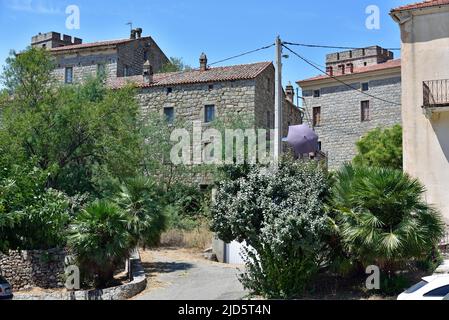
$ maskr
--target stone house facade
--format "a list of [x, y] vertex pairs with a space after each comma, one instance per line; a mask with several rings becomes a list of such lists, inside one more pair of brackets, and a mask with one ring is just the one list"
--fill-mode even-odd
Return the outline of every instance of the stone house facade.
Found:
[[326, 59], [327, 75], [319, 76], [303, 80], [297, 82], [302, 89], [303, 105], [306, 120], [315, 130], [320, 138], [321, 150], [327, 154], [329, 169], [336, 170], [345, 163], [352, 161], [356, 154], [356, 142], [369, 131], [378, 127], [385, 128], [401, 123], [401, 60], [393, 60], [393, 53], [374, 45], [373, 47], [329, 54]]
[[[206, 109], [213, 109], [214, 119], [227, 119], [229, 115], [237, 115], [249, 120], [253, 123], [254, 127], [260, 129], [274, 129], [275, 76], [274, 67], [271, 62], [267, 62], [212, 68], [207, 67], [207, 59], [206, 62], [200, 62], [201, 68], [188, 71], [162, 74], [151, 74], [151, 80], [145, 80], [145, 76], [137, 76], [117, 79], [113, 87], [119, 87], [128, 82], [134, 83], [139, 89], [137, 98], [144, 113], [151, 113], [168, 114], [175, 119], [190, 122], [199, 121], [207, 128], [209, 120]], [[283, 117], [286, 125], [300, 124], [302, 120], [301, 111], [293, 102], [294, 93], [292, 86], [283, 104]], [[284, 134], [288, 134], [288, 127], [284, 125]]]
[[143, 65], [145, 61], [149, 60], [155, 72], [159, 71], [169, 60], [154, 40], [150, 37], [141, 37], [141, 29], [137, 29], [132, 32], [130, 39], [125, 39], [87, 43], [82, 43], [82, 39], [76, 38], [72, 40], [72, 36], [58, 34], [60, 33], [52, 32], [33, 36], [31, 46], [36, 47], [46, 48], [50, 51], [56, 66], [54, 73], [57, 80], [62, 83], [73, 83], [80, 82], [89, 77], [98, 75], [100, 73], [104, 74], [108, 81], [113, 81], [118, 77], [141, 75], [143, 71]]

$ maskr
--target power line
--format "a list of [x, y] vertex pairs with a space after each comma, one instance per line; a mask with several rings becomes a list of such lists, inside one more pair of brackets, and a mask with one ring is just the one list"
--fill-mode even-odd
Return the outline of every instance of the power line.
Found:
[[[351, 50], [355, 50], [366, 49], [367, 47], [364, 48], [354, 47], [334, 46], [326, 45], [308, 44], [300, 43], [284, 42], [284, 44], [289, 45], [299, 46], [313, 48], [319, 48], [334, 49]], [[401, 51], [401, 49], [399, 48], [385, 48], [386, 50], [395, 51]]]
[[269, 45], [253, 50], [242, 53], [222, 60], [211, 63], [211, 64], [208, 65], [211, 66], [224, 62], [237, 58], [254, 53], [260, 51], [268, 49], [274, 46], [275, 46], [274, 42], [273, 44]]
[[341, 83], [347, 87], [359, 93], [370, 97], [390, 104], [395, 105], [401, 106], [401, 104], [384, 99], [360, 90], [345, 82], [332, 75], [331, 75], [317, 66], [312, 62], [294, 51], [284, 44], [283, 47], [311, 66], [319, 71], [325, 75]]

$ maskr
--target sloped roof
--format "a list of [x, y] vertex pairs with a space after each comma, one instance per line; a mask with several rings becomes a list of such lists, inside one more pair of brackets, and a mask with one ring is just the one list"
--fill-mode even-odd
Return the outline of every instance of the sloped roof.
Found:
[[143, 75], [117, 78], [115, 80], [111, 81], [110, 86], [114, 88], [119, 88], [129, 83], [131, 83], [143, 88], [147, 87], [164, 86], [201, 83], [218, 82], [238, 80], [250, 80], [255, 78], [273, 64], [271, 62], [262, 62], [258, 63], [219, 67], [209, 68], [205, 72], [197, 69], [189, 71], [154, 74], [152, 84], [147, 84], [143, 83]]
[[403, 6], [401, 6], [391, 10], [391, 12], [395, 12], [402, 11], [420, 9], [432, 7], [447, 5], [449, 5], [449, 0], [426, 0], [428, 1], [419, 2]]
[[120, 44], [126, 43], [142, 39], [150, 38], [148, 37], [141, 37], [143, 38], [135, 39], [125, 39], [111, 40], [94, 42], [90, 43], [86, 43], [74, 45], [64, 46], [50, 49], [51, 52], [53, 52], [74, 51], [84, 49], [90, 49], [99, 47], [103, 47], [116, 46]]
[[[378, 64], [372, 65], [356, 68], [354, 68], [353, 73], [347, 73], [343, 74], [334, 72], [333, 77], [340, 77], [349, 76], [355, 74], [362, 74], [376, 71], [388, 69], [397, 68], [401, 66], [401, 59], [396, 59], [394, 60], [390, 60], [386, 62]], [[298, 83], [300, 83], [318, 80], [327, 79], [331, 78], [330, 76], [326, 75], [322, 74], [324, 75], [321, 75], [302, 80], [298, 81]]]

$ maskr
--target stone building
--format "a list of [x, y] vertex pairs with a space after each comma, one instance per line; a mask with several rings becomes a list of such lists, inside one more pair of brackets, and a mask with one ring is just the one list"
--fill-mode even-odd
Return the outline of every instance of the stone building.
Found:
[[403, 60], [402, 67], [402, 97], [403, 101], [402, 110], [403, 123], [404, 169], [407, 173], [421, 181], [426, 187], [425, 198], [428, 203], [436, 207], [443, 215], [449, 225], [449, 79], [449, 70], [447, 63], [449, 56], [449, 0], [431, 0], [400, 7], [392, 10], [390, 14], [400, 28]]
[[54, 73], [58, 81], [70, 84], [82, 81], [90, 76], [95, 76], [101, 73], [105, 75], [107, 80], [112, 81], [119, 77], [124, 77], [137, 75], [141, 75], [143, 71], [143, 65], [145, 61], [149, 60], [155, 72], [159, 71], [165, 63], [169, 62], [167, 57], [154, 40], [150, 36], [142, 37], [142, 29], [133, 29], [129, 39], [125, 39], [95, 42], [91, 43], [83, 43], [82, 39], [72, 37], [55, 32], [51, 32], [34, 36], [31, 43], [32, 47], [48, 48], [55, 60], [56, 69]]
[[[239, 115], [243, 118], [250, 120], [256, 128], [274, 129], [275, 75], [275, 70], [272, 62], [264, 62], [249, 64], [210, 68], [207, 64], [207, 57], [203, 54], [200, 59], [200, 68], [188, 71], [160, 74], [152, 74], [151, 65], [147, 64], [144, 68], [149, 72], [138, 76], [117, 79], [113, 86], [117, 88], [128, 82], [134, 83], [139, 89], [137, 97], [144, 113], [155, 112], [167, 116], [169, 122], [179, 119], [190, 122], [199, 121], [205, 126], [217, 118], [227, 119], [227, 115]], [[288, 86], [285, 93], [285, 101], [283, 105], [284, 135], [288, 132], [288, 125], [301, 124], [301, 111], [294, 103], [294, 91], [292, 86]]]
[[[298, 85], [302, 88], [305, 113], [305, 118], [315, 129], [320, 138], [321, 150], [327, 154], [329, 169], [337, 169], [346, 162], [350, 162], [356, 154], [356, 142], [369, 131], [378, 127], [390, 127], [401, 122], [401, 60], [393, 60], [393, 53], [378, 46], [374, 46], [365, 48], [329, 54], [326, 58], [326, 70], [328, 74], [298, 81]], [[376, 96], [384, 100], [376, 99]]]

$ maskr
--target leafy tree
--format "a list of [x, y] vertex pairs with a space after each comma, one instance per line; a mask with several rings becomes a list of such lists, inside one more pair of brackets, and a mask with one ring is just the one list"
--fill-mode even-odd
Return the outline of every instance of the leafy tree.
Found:
[[125, 257], [127, 257], [131, 248], [130, 243], [130, 235], [127, 228], [128, 220], [126, 213], [115, 204], [105, 201], [96, 201], [83, 210], [76, 217], [72, 223], [68, 240], [69, 248], [74, 252], [76, 261], [82, 271], [84, 278], [86, 282], [90, 280], [94, 282], [95, 287], [100, 288], [107, 286], [113, 278], [113, 275], [119, 264], [123, 262]]
[[271, 298], [292, 298], [300, 295], [312, 277], [320, 268], [325, 257], [326, 245], [323, 241], [323, 236], [327, 231], [327, 218], [324, 212], [324, 203], [327, 193], [327, 175], [316, 163], [296, 162], [284, 160], [278, 168], [253, 167], [243, 179], [227, 180], [219, 184], [216, 198], [211, 210], [212, 218], [212, 229], [220, 239], [229, 242], [236, 240], [240, 242], [244, 241], [256, 251], [247, 248], [245, 257], [246, 265], [246, 272], [242, 278], [244, 286], [257, 294], [261, 294]]
[[45, 186], [66, 192], [70, 195], [87, 192], [100, 193], [96, 187], [97, 175], [101, 174], [121, 179], [135, 174], [141, 158], [140, 151], [143, 142], [139, 132], [138, 121], [139, 110], [134, 98], [134, 89], [107, 90], [100, 79], [92, 79], [81, 85], [57, 86], [52, 81], [50, 63], [47, 52], [37, 49], [31, 49], [19, 55], [10, 57], [3, 76], [6, 85], [14, 99], [9, 100], [4, 107], [1, 134], [5, 139], [2, 143], [3, 151], [9, 153], [18, 148], [24, 158], [34, 159], [39, 169], [50, 172]]
[[177, 72], [183, 71], [187, 71], [193, 69], [189, 66], [184, 64], [182, 58], [174, 57], [170, 57], [170, 61], [163, 65], [163, 66], [160, 71], [160, 73]]
[[121, 187], [121, 191], [116, 199], [117, 204], [123, 209], [127, 216], [127, 226], [132, 238], [132, 245], [153, 246], [159, 244], [161, 233], [166, 229], [167, 223], [167, 219], [160, 205], [159, 197], [157, 194], [157, 189], [156, 184], [147, 178], [142, 177], [138, 177], [127, 180], [125, 184]]
[[425, 190], [422, 184], [401, 171], [387, 168], [375, 168], [347, 165], [336, 174], [336, 182], [332, 190], [332, 207], [336, 209], [335, 226], [346, 250], [352, 258], [363, 266], [378, 265], [387, 273], [396, 270], [412, 259], [424, 259], [435, 249], [444, 232], [444, 225], [438, 212], [423, 201], [423, 194]]
[[391, 168], [394, 169], [402, 169], [403, 163], [402, 132], [402, 128], [399, 124], [393, 127], [385, 129], [377, 128], [367, 133], [357, 144], [358, 153], [354, 160], [354, 164], [360, 165]]

